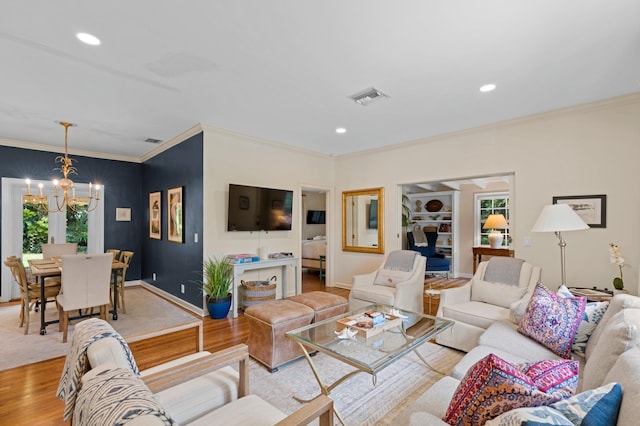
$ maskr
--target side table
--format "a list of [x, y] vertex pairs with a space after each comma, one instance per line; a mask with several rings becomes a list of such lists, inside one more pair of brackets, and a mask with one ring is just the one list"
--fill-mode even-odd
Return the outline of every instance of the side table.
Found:
[[507, 248], [493, 248], [486, 246], [477, 246], [472, 248], [474, 260], [473, 265], [473, 273], [475, 274], [478, 265], [482, 260], [482, 255], [493, 256], [502, 256], [515, 257], [515, 251]]

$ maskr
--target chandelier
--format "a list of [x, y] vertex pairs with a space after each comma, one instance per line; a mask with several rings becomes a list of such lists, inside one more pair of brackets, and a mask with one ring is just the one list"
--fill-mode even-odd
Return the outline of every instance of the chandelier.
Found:
[[91, 212], [97, 208], [99, 200], [100, 185], [95, 185], [95, 199], [93, 196], [93, 184], [89, 182], [89, 193], [87, 198], [77, 197], [75, 192], [74, 183], [69, 177], [70, 174], [77, 174], [77, 171], [73, 164], [76, 160], [69, 158], [68, 153], [68, 129], [75, 124], [60, 121], [59, 124], [65, 127], [65, 155], [56, 157], [55, 162], [61, 164], [59, 168], [53, 169], [62, 173], [63, 178], [53, 180], [53, 195], [55, 199], [55, 205], [50, 211], [49, 206], [49, 197], [44, 195], [43, 191], [44, 187], [42, 183], [38, 183], [39, 191], [39, 195], [31, 194], [31, 183], [30, 179], [26, 179], [27, 187], [27, 194], [23, 198], [23, 203], [28, 203], [32, 204], [40, 211], [49, 213], [66, 211], [67, 207], [74, 212]]

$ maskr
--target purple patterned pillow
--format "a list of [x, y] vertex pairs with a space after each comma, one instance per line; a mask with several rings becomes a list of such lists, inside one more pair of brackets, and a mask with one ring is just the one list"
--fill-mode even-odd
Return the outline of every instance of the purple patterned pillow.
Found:
[[470, 368], [456, 390], [443, 420], [452, 425], [482, 425], [489, 420], [498, 416], [505, 412], [522, 407], [533, 407], [550, 404], [560, 400], [562, 396], [560, 392], [546, 393], [538, 389], [533, 380], [515, 366], [493, 354], [489, 354]]
[[535, 340], [557, 355], [567, 359], [571, 358], [572, 345], [583, 315], [586, 303], [586, 297], [571, 297], [563, 298], [550, 291], [542, 284], [538, 283], [529, 302], [524, 315], [518, 327], [518, 332]]
[[579, 376], [579, 365], [578, 361], [568, 360], [542, 360], [542, 361], [520, 364], [516, 366], [520, 371], [524, 372], [526, 376], [530, 378], [539, 390], [551, 394], [557, 394], [562, 398], [568, 398], [574, 395], [577, 388]]

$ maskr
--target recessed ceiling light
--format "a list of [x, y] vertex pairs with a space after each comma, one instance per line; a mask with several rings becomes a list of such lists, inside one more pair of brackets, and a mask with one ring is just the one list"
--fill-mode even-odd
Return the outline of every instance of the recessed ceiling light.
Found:
[[480, 87], [480, 91], [483, 92], [488, 92], [493, 91], [496, 87], [496, 85], [494, 84], [487, 84]]
[[90, 34], [86, 33], [77, 33], [76, 36], [78, 39], [84, 43], [94, 46], [100, 45], [101, 41], [96, 37]]
[[337, 127], [339, 128], [335, 128], [337, 129], [335, 130], [337, 134], [342, 134], [346, 133], [347, 129], [342, 127]]

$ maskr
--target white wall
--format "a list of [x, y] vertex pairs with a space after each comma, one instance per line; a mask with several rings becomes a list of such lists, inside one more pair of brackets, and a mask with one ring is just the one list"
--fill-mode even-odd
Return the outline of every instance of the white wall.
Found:
[[[570, 285], [610, 287], [618, 269], [609, 263], [608, 244], [613, 241], [622, 247], [624, 256], [630, 267], [625, 268], [625, 286], [631, 293], [638, 294], [638, 269], [640, 262], [640, 166], [640, 93], [605, 101], [399, 145], [387, 149], [359, 153], [336, 158], [334, 206], [333, 215], [340, 217], [341, 191], [377, 187], [385, 187], [385, 251], [401, 248], [400, 194], [398, 184], [440, 181], [483, 175], [514, 173], [512, 227], [516, 236], [513, 242], [516, 255], [543, 268], [543, 282], [555, 290], [560, 282], [560, 256], [556, 237], [552, 234], [534, 234], [530, 231], [543, 206], [552, 203], [553, 195], [607, 195], [607, 227], [566, 233], [567, 280]], [[334, 260], [335, 282], [339, 285], [350, 285], [352, 275], [367, 272], [377, 267], [382, 259], [382, 255], [342, 252], [339, 240], [334, 240], [335, 256]], [[533, 237], [533, 247], [523, 247], [524, 236]], [[340, 222], [335, 221], [330, 230], [340, 236]], [[472, 257], [470, 252], [459, 255]]]
[[[302, 238], [302, 225], [301, 191], [303, 187], [333, 187], [333, 178], [334, 172], [333, 161], [330, 157], [300, 150], [290, 147], [255, 139], [204, 126], [204, 174], [203, 178], [204, 196], [204, 212], [203, 249], [205, 257], [212, 256], [220, 257], [232, 253], [257, 253], [260, 247], [264, 247], [267, 253], [280, 252], [291, 252], [299, 258]], [[295, 219], [291, 231], [253, 232], [226, 232], [227, 218], [228, 188], [229, 183], [293, 190], [294, 194], [293, 214]], [[268, 279], [274, 275], [278, 276], [278, 285], [282, 282], [279, 268], [251, 272], [242, 277], [246, 280]], [[293, 273], [290, 267], [287, 277], [288, 283], [293, 283]], [[293, 286], [289, 286], [288, 290], [292, 294]]]

